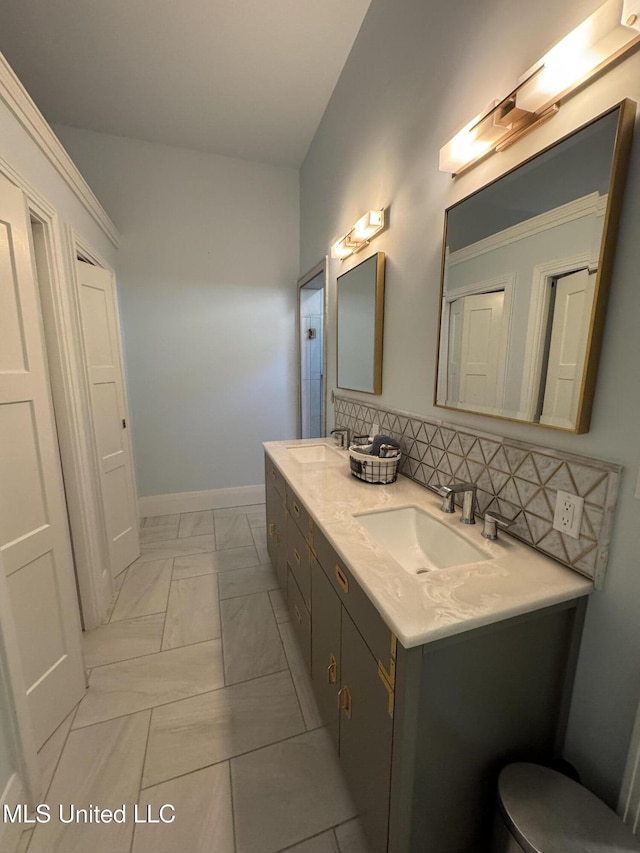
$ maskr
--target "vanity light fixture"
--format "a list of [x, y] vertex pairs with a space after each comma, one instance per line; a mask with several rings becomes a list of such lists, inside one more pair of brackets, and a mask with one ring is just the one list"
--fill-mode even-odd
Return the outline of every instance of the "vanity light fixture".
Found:
[[521, 76], [514, 91], [501, 100], [494, 101], [459, 132], [440, 151], [440, 170], [457, 175], [490, 153], [502, 150], [541, 123], [552, 117], [558, 110], [561, 102], [580, 86], [640, 44], [640, 0], [608, 0], [571, 32], [557, 43]]
[[364, 248], [385, 226], [385, 208], [377, 210], [371, 210], [358, 219], [352, 228], [343, 236], [335, 240], [331, 247], [331, 257], [341, 259], [348, 257]]

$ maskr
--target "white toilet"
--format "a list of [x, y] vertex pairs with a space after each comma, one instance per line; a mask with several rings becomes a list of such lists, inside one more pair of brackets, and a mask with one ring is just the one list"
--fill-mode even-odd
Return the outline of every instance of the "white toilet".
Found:
[[544, 766], [527, 763], [515, 763], [504, 768], [500, 774], [498, 784], [498, 813], [496, 817], [492, 853], [585, 853], [629, 853], [640, 850], [640, 841], [612, 810], [585, 788], [563, 774]]

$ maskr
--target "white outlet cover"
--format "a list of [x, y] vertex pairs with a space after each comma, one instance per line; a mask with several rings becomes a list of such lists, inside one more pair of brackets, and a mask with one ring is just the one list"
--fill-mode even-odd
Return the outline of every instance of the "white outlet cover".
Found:
[[557, 493], [553, 524], [553, 528], [570, 537], [578, 539], [580, 535], [581, 524], [584, 506], [584, 499], [579, 496], [560, 490]]

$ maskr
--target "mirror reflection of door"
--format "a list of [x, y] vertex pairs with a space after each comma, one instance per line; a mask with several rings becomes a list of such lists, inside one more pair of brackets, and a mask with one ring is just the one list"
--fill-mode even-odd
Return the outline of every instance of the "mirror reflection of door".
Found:
[[299, 281], [298, 317], [299, 337], [299, 383], [300, 391], [299, 410], [300, 438], [319, 438], [325, 433], [324, 416], [325, 406], [324, 389], [325, 361], [324, 341], [325, 269], [324, 262]]
[[538, 420], [543, 424], [571, 428], [575, 422], [580, 395], [595, 286], [596, 272], [583, 269], [557, 278], [553, 284], [554, 296], [549, 318], [549, 346], [546, 376], [543, 387], [541, 411]]
[[478, 412], [493, 413], [502, 406], [502, 390], [504, 386], [505, 337], [508, 332], [504, 309], [505, 295], [504, 289], [497, 291], [467, 295], [452, 302], [450, 308], [448, 394], [448, 404], [461, 405]]

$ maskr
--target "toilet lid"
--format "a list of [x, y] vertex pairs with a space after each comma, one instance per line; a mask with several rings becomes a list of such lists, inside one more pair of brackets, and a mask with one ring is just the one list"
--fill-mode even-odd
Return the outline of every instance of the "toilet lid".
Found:
[[498, 785], [500, 807], [508, 829], [527, 853], [627, 853], [640, 850], [640, 842], [618, 816], [593, 794], [573, 780], [546, 767], [527, 763], [515, 763], [504, 768], [500, 775]]

